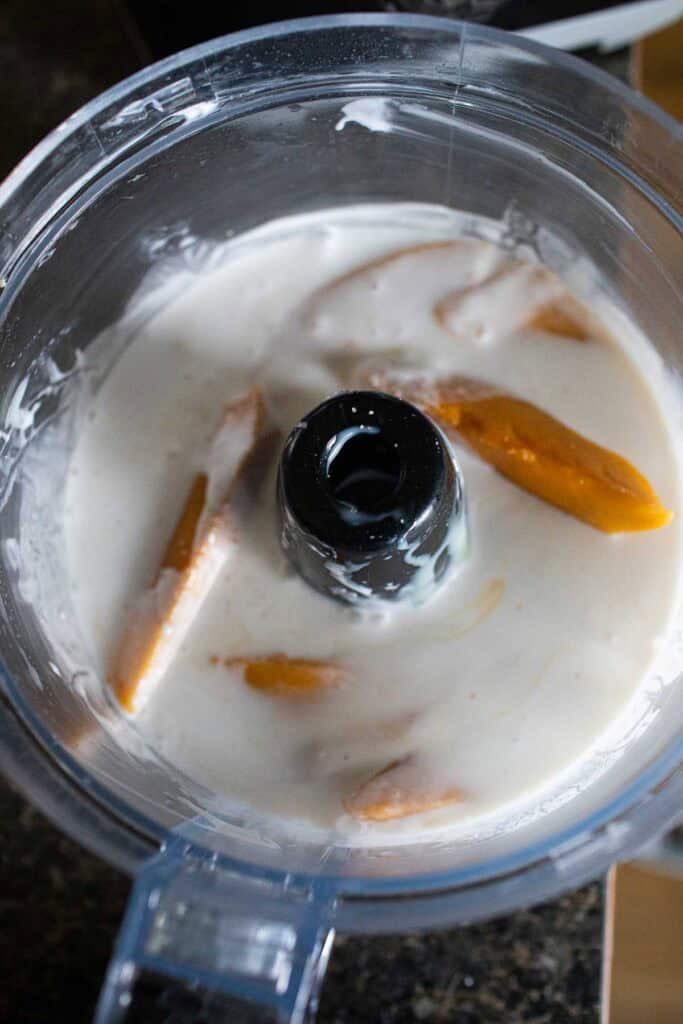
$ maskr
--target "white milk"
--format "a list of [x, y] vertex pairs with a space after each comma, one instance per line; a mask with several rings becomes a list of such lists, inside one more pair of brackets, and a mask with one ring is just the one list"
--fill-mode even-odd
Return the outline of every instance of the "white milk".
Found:
[[[562, 773], [587, 756], [645, 682], [676, 605], [680, 564], [679, 522], [650, 533], [607, 536], [521, 491], [454, 441], [469, 500], [472, 556], [424, 606], [398, 606], [367, 616], [315, 593], [288, 568], [277, 538], [273, 466], [241, 528], [239, 548], [211, 593], [170, 670], [139, 717], [139, 728], [156, 749], [200, 784], [260, 811], [361, 836], [377, 829], [384, 838], [474, 822], [515, 802], [537, 806]], [[432, 306], [471, 275], [474, 256], [444, 275], [429, 261], [404, 273], [378, 271], [372, 287], [362, 281], [345, 300], [314, 293], [343, 273], [403, 247], [457, 234], [462, 217], [413, 205], [350, 208], [283, 220], [227, 245], [221, 267], [166, 283], [167, 304], [134, 339], [98, 390], [72, 461], [66, 507], [67, 548], [76, 610], [103, 679], [118, 646], [128, 608], [154, 578], [168, 538], [227, 401], [259, 383], [283, 440], [301, 415], [350, 382], [362, 360], [479, 377], [538, 405], [596, 442], [625, 456], [648, 478], [666, 506], [680, 513], [679, 472], [659, 387], [663, 375], [649, 345], [610, 308], [586, 343], [525, 331], [448, 331], [432, 317]], [[364, 779], [394, 759], [418, 752], [440, 780], [465, 794], [463, 802], [388, 825], [360, 825], [343, 813], [342, 800]], [[289, 702], [251, 690], [238, 673], [211, 660], [275, 654], [341, 661], [349, 670], [349, 681], [316, 700]], [[505, 319], [505, 288], [487, 295], [485, 317]], [[474, 260], [482, 273], [504, 257], [481, 242]], [[485, 314], [469, 301], [468, 324]]]

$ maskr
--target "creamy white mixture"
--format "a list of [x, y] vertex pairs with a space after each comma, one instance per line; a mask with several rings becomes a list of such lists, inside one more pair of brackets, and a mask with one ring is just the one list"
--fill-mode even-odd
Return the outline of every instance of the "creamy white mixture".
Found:
[[[472, 550], [468, 562], [423, 606], [397, 606], [367, 615], [320, 596], [291, 572], [279, 547], [274, 495], [275, 457], [251, 510], [241, 518], [239, 543], [167, 674], [139, 716], [139, 728], [157, 750], [199, 783], [259, 810], [346, 831], [381, 830], [384, 835], [472, 821], [517, 801], [538, 802], [554, 780], [590, 750], [644, 682], [676, 604], [680, 559], [678, 523], [650, 533], [607, 536], [525, 493], [454, 441], [468, 496]], [[283, 440], [300, 417], [329, 395], [353, 382], [365, 358], [383, 365], [479, 377], [543, 408], [588, 438], [627, 457], [648, 478], [666, 506], [679, 512], [679, 478], [669, 425], [642, 372], [654, 357], [645, 342], [619, 319], [591, 323], [592, 340], [581, 342], [515, 327], [526, 296], [497, 288], [449, 310], [449, 329], [433, 317], [433, 308], [446, 294], [484, 275], [504, 257], [488, 242], [438, 257], [429, 252], [341, 289], [317, 292], [348, 271], [407, 246], [457, 235], [461, 219], [433, 208], [377, 205], [283, 220], [226, 246], [224, 264], [193, 279], [179, 276], [177, 293], [135, 338], [98, 390], [73, 458], [67, 492], [66, 531], [73, 595], [84, 634], [104, 680], [120, 640], [127, 611], [154, 578], [169, 536], [227, 402], [258, 383]], [[387, 824], [360, 825], [343, 813], [342, 800], [364, 779], [393, 760], [417, 752], [443, 786], [457, 787], [465, 799], [435, 811]], [[349, 669], [347, 681], [314, 700], [291, 702], [256, 691], [215, 659], [263, 657], [274, 654], [337, 661]]]

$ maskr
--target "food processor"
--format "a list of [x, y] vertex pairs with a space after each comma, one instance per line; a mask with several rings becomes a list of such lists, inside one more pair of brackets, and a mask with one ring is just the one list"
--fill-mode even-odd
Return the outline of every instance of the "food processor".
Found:
[[[683, 141], [678, 124], [613, 79], [562, 53], [482, 26], [408, 15], [353, 15], [277, 23], [204, 44], [143, 70], [78, 111], [29, 154], [0, 189], [1, 450], [0, 611], [2, 710], [1, 756], [5, 772], [63, 829], [136, 879], [97, 1012], [97, 1024], [130, 1020], [148, 988], [200, 999], [206, 1021], [233, 1020], [237, 1004], [267, 1019], [300, 1023], [312, 1013], [335, 932], [386, 932], [467, 923], [551, 897], [599, 874], [613, 861], [630, 856], [673, 823], [681, 807], [683, 623], [675, 624], [619, 756], [613, 750], [592, 758], [589, 780], [578, 779], [536, 819], [467, 840], [349, 845], [336, 836], [298, 840], [197, 785], [153, 751], [100, 684], [78, 670], [80, 638], [68, 596], [60, 522], [67, 445], [48, 450], [52, 471], [39, 490], [29, 488], [20, 467], [67, 409], [84, 368], [82, 354], [97, 337], [106, 370], [129, 338], [108, 329], [120, 321], [134, 292], [168, 260], [192, 261], [207, 243], [221, 242], [276, 216], [366, 201], [406, 200], [449, 205], [504, 224], [502, 244], [512, 252], [531, 252], [555, 271], [593, 267], [605, 291], [648, 334], [674, 378], [683, 369], [681, 200]], [[130, 333], [155, 309], [142, 305]]]

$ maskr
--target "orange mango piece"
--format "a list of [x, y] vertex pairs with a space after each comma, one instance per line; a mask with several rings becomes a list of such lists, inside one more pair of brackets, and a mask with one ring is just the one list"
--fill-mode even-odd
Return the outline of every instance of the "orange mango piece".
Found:
[[455, 377], [439, 382], [418, 378], [409, 379], [372, 368], [363, 378], [364, 385], [388, 392], [412, 402], [465, 442], [485, 461], [516, 485], [578, 519], [607, 533], [636, 532], [660, 528], [672, 521], [673, 513], [664, 506], [645, 477], [625, 458], [587, 439], [531, 403], [499, 392], [486, 382], [464, 377]]
[[434, 314], [436, 321], [457, 338], [485, 344], [500, 341], [508, 335], [525, 328], [576, 341], [588, 341], [592, 336], [599, 337], [602, 332], [596, 320], [581, 303], [569, 293], [559, 277], [545, 267], [522, 261], [509, 259], [486, 278], [465, 287], [451, 291], [435, 305]]
[[205, 507], [208, 482], [208, 475], [200, 472], [195, 478], [182, 511], [167, 545], [161, 564], [160, 571], [167, 569], [172, 569], [178, 572], [184, 572], [190, 563], [195, 541], [198, 524]]
[[607, 533], [631, 532], [655, 529], [667, 525], [673, 514], [665, 508], [644, 476], [624, 458], [582, 436], [531, 403], [503, 394], [491, 394], [472, 398], [450, 397], [446, 386], [435, 399], [426, 404], [425, 411], [448, 428], [453, 430], [485, 461], [518, 486], [579, 519]]
[[139, 712], [168, 669], [217, 578], [235, 549], [237, 532], [232, 507], [234, 493], [267, 431], [264, 402], [259, 390], [252, 390], [229, 404], [211, 446], [213, 470], [196, 476], [167, 545], [154, 583], [134, 604], [110, 672], [109, 681], [122, 707], [131, 714]]
[[276, 654], [260, 659], [230, 658], [221, 660], [225, 667], [241, 670], [245, 682], [251, 687], [269, 695], [294, 699], [311, 697], [340, 684], [348, 677], [347, 669], [335, 663], [319, 660], [290, 658], [283, 654]]
[[437, 785], [428, 781], [425, 777], [416, 758], [410, 756], [392, 762], [371, 777], [343, 802], [345, 810], [357, 820], [375, 822], [395, 820], [435, 809], [464, 799], [462, 791], [454, 787]]
[[551, 302], [536, 310], [526, 324], [527, 328], [560, 337], [580, 341], [589, 341], [590, 335], [584, 324], [573, 314], [569, 308], [565, 308], [559, 303]]

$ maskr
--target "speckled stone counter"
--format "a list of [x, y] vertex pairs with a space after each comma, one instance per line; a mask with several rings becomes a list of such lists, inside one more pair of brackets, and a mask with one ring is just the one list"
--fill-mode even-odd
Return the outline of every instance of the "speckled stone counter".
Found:
[[[555, 902], [477, 926], [416, 936], [364, 939], [339, 937], [335, 946], [322, 996], [319, 1024], [407, 1024], [412, 1021], [439, 1024], [597, 1024], [603, 907], [602, 884], [596, 883]], [[0, 1021], [10, 1024], [33, 1024], [61, 1020], [74, 1024], [88, 1024], [127, 897], [129, 881], [67, 839], [7, 786], [0, 784], [0, 959], [4, 984], [0, 985]], [[134, 24], [109, 0], [44, 4], [36, 0], [6, 0], [0, 7], [0, 117], [0, 177], [48, 130], [89, 97], [135, 69], [148, 55]], [[325, 7], [319, 3], [310, 13], [317, 13]]]

